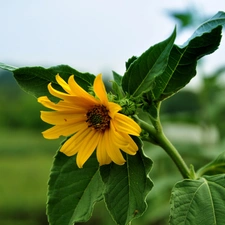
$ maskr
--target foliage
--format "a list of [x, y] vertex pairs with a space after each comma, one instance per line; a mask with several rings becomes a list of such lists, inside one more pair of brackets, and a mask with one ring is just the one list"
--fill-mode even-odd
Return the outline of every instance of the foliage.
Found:
[[[225, 23], [225, 12], [219, 12], [199, 27], [185, 44], [181, 46], [174, 44], [176, 36], [176, 28], [172, 33], [169, 38], [151, 47], [139, 57], [132, 57], [126, 62], [126, 73], [122, 76], [114, 72], [113, 91], [117, 102], [129, 102], [128, 106], [135, 105], [136, 111], [129, 115], [138, 122], [143, 131], [140, 138], [133, 138], [139, 149], [138, 153], [134, 156], [125, 155], [126, 163], [122, 166], [112, 164], [99, 167], [94, 154], [81, 170], [75, 164], [75, 156], [68, 157], [57, 151], [50, 175], [48, 196], [47, 213], [50, 225], [71, 225], [77, 222], [83, 222], [89, 220], [96, 202], [103, 200], [109, 212], [116, 223], [122, 225], [131, 224], [132, 220], [143, 215], [147, 208], [146, 198], [153, 186], [153, 182], [149, 174], [152, 167], [152, 160], [146, 156], [142, 140], [162, 147], [170, 157], [183, 177], [183, 180], [176, 183], [172, 191], [171, 201], [170, 224], [190, 224], [209, 225], [214, 224], [221, 225], [225, 223], [223, 214], [225, 209], [224, 162], [224, 153], [211, 162], [205, 165], [196, 172], [192, 165], [188, 167], [180, 154], [164, 134], [160, 119], [160, 107], [165, 101], [187, 85], [196, 74], [197, 61], [206, 55], [213, 53], [220, 45], [222, 27]], [[78, 83], [85, 91], [90, 91], [95, 76], [88, 73], [82, 73], [66, 65], [55, 66], [47, 69], [40, 67], [29, 67], [17, 68], [1, 63], [0, 68], [13, 72], [14, 77], [23, 90], [36, 97], [47, 96], [57, 102], [48, 92], [47, 85], [51, 81], [55, 88], [62, 91], [54, 78], [58, 72], [66, 81], [72, 73]], [[149, 118], [150, 123], [136, 114], [140, 111]]]

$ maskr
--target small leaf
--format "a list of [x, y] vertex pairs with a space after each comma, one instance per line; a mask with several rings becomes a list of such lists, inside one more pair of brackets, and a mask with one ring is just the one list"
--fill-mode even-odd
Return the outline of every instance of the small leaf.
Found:
[[16, 67], [2, 63], [0, 61], [0, 68], [4, 70], [11, 71], [12, 72], [17, 69]]
[[176, 35], [176, 31], [174, 28], [172, 35], [166, 40], [151, 47], [139, 57], [137, 59], [133, 58], [130, 59], [128, 68], [124, 75], [122, 83], [123, 89], [126, 93], [127, 92], [135, 97], [147, 92], [151, 90], [153, 87], [155, 79], [163, 73], [167, 65], [170, 52], [174, 42]]
[[47, 96], [52, 99], [52, 97], [49, 92], [47, 88], [47, 86], [50, 82], [55, 83], [53, 87], [59, 90], [62, 90], [60, 86], [56, 83], [55, 79], [55, 75], [59, 73], [61, 77], [67, 81], [69, 77], [73, 74], [77, 83], [87, 91], [88, 87], [92, 85], [94, 80], [95, 76], [88, 73], [82, 73], [66, 65], [60, 65], [58, 66], [57, 66], [46, 69], [42, 67], [25, 67], [17, 69], [13, 71], [14, 75], [15, 78], [23, 90], [36, 97], [45, 96]]
[[223, 152], [214, 160], [201, 168], [197, 171], [198, 176], [201, 176], [205, 174], [210, 174], [210, 175], [212, 174], [225, 173], [225, 151]]
[[216, 175], [214, 176], [205, 176], [197, 180], [185, 180], [177, 183], [172, 191], [171, 204], [170, 224], [173, 225], [225, 225], [225, 218], [224, 214], [225, 210], [225, 175]]
[[117, 84], [117, 85], [121, 86], [122, 84], [122, 76], [115, 72], [115, 71], [111, 71], [113, 72], [113, 76], [114, 80]]
[[122, 99], [124, 97], [124, 93], [122, 89], [122, 76], [117, 73], [113, 71], [113, 76], [114, 80], [112, 82], [112, 88], [114, 92], [114, 93], [117, 97], [118, 99]]
[[58, 152], [55, 158], [51, 172], [50, 176], [49, 185], [48, 199], [47, 206], [47, 212], [50, 225], [72, 225], [76, 222], [83, 222], [89, 220], [92, 214], [94, 204], [102, 199], [103, 182], [102, 182], [99, 171], [99, 166], [97, 162], [96, 157], [92, 157], [87, 161], [82, 169], [78, 168], [76, 164], [75, 157], [68, 157], [62, 153]]
[[146, 201], [146, 197], [153, 185], [153, 184], [148, 175], [152, 166], [152, 161], [144, 155], [142, 149], [142, 145], [139, 139], [135, 137], [135, 140], [139, 146], [139, 150], [135, 156], [127, 155], [127, 160], [125, 164], [121, 166], [114, 164], [107, 165], [100, 168], [100, 172], [104, 183], [105, 183], [105, 192], [104, 190], [105, 201], [108, 209], [113, 218], [118, 225], [126, 225], [132, 220], [141, 216], [145, 211], [147, 206]]

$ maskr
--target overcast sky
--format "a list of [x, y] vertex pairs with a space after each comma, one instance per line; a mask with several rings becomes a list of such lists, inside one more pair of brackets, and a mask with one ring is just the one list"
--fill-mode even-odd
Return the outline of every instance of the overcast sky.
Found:
[[[101, 0], [0, 0], [1, 5], [0, 10], [1, 32], [0, 39], [1, 43], [0, 52], [0, 62], [18, 66], [29, 66], [40, 65], [45, 67], [54, 66], [60, 64], [67, 64], [83, 72], [87, 71], [91, 73], [96, 74], [101, 72], [114, 70], [123, 75], [125, 68], [125, 61], [133, 55], [139, 56], [143, 52], [153, 45], [165, 39], [171, 34], [176, 22], [169, 17], [167, 12], [171, 10], [184, 10], [193, 5], [200, 16], [212, 16], [219, 11], [225, 11], [225, 0], [170, 0], [166, 1], [138, 0], [113, 0], [113, 1]], [[209, 61], [206, 65], [209, 69], [214, 67], [214, 64], [225, 64], [225, 40], [223, 40], [220, 49], [214, 54], [210, 56]], [[183, 44], [193, 32], [195, 28], [187, 34], [179, 33], [175, 44]]]

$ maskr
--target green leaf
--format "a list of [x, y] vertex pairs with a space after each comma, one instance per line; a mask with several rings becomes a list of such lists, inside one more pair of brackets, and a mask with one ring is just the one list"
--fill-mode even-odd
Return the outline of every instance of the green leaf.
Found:
[[114, 70], [113, 72], [113, 76], [114, 80], [112, 82], [112, 88], [114, 92], [115, 95], [117, 95], [118, 99], [122, 99], [124, 97], [124, 93], [122, 89], [122, 76], [117, 73]]
[[191, 9], [187, 9], [184, 11], [170, 11], [169, 14], [173, 19], [178, 20], [178, 21], [180, 24], [182, 29], [191, 26], [197, 22], [195, 21], [201, 19], [199, 18], [199, 14], [196, 15], [195, 10], [193, 13], [193, 9], [189, 10]]
[[162, 100], [172, 95], [189, 83], [192, 78], [196, 75], [196, 70], [197, 60], [204, 56], [213, 52], [217, 49], [220, 43], [221, 37], [221, 33], [222, 27], [220, 26], [225, 24], [225, 12], [220, 12], [206, 22], [201, 25], [194, 33], [191, 37], [183, 46], [179, 47], [176, 45], [174, 45], [171, 51], [168, 64], [166, 69], [162, 75], [156, 80], [156, 84], [154, 88], [150, 94], [149, 92], [149, 99], [154, 100]]
[[126, 65], [126, 69], [127, 71], [130, 66], [138, 57], [134, 56], [131, 56], [133, 57], [129, 58], [125, 65]]
[[168, 61], [169, 55], [175, 39], [176, 35], [176, 29], [174, 29], [172, 35], [166, 40], [151, 47], [139, 57], [137, 59], [133, 58], [130, 59], [128, 68], [124, 75], [122, 82], [123, 90], [127, 92], [135, 97], [140, 95], [149, 91], [153, 88], [155, 79], [163, 73], [166, 68]]
[[170, 225], [225, 225], [225, 218], [224, 214], [225, 210], [225, 175], [216, 175], [214, 176], [206, 176], [197, 180], [185, 180], [177, 183], [172, 191], [171, 204]]
[[114, 80], [117, 84], [119, 86], [123, 85], [122, 84], [122, 76], [115, 72], [115, 71], [111, 71], [113, 72], [113, 76]]
[[66, 65], [60, 65], [58, 66], [57, 66], [46, 69], [42, 67], [25, 67], [17, 69], [13, 71], [14, 75], [15, 78], [23, 90], [32, 95], [36, 97], [44, 96], [48, 96], [51, 99], [53, 99], [49, 92], [47, 88], [47, 86], [51, 81], [54, 85], [54, 89], [55, 88], [62, 91], [61, 87], [56, 83], [55, 77], [58, 72], [60, 76], [66, 81], [67, 81], [69, 77], [73, 74], [77, 83], [86, 90], [88, 90], [88, 87], [92, 85], [94, 80], [95, 76], [88, 73], [82, 73]]
[[117, 165], [112, 163], [111, 165], [103, 166], [99, 169], [105, 186], [104, 195], [107, 208], [113, 218], [118, 225], [126, 225], [132, 220], [141, 216], [145, 211], [147, 206], [146, 201], [146, 197], [153, 185], [153, 184], [148, 175], [152, 166], [152, 161], [143, 154], [142, 145], [141, 141], [137, 138], [134, 139], [139, 146], [139, 150], [135, 156], [127, 155], [126, 159], [126, 163], [122, 166]]
[[92, 157], [87, 161], [82, 169], [78, 168], [76, 164], [75, 157], [68, 157], [62, 153], [58, 152], [55, 158], [53, 166], [51, 171], [49, 183], [49, 187], [47, 207], [47, 211], [48, 219], [51, 225], [72, 225], [76, 222], [82, 222], [87, 221], [91, 217], [94, 204], [102, 199], [102, 195], [103, 185], [99, 171], [99, 166], [97, 162], [96, 157]]
[[197, 173], [199, 177], [205, 174], [212, 174], [225, 173], [225, 151], [223, 152], [214, 160], [201, 168], [197, 171]]
[[193, 34], [190, 39], [191, 40], [195, 38], [195, 37], [199, 37], [203, 35], [202, 34], [206, 32], [210, 32], [213, 29], [219, 26], [221, 26], [225, 24], [225, 12], [221, 11], [218, 12], [218, 13], [214, 15], [214, 16], [204, 23], [198, 27], [198, 28]]
[[0, 68], [4, 70], [11, 71], [12, 72], [17, 69], [16, 67], [2, 63], [0, 61]]

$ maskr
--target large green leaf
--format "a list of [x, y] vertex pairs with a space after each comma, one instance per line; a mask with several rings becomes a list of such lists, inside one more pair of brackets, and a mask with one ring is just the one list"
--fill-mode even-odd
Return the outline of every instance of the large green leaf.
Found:
[[103, 183], [99, 171], [99, 166], [97, 162], [96, 157], [92, 157], [87, 161], [82, 169], [81, 169], [76, 166], [75, 157], [68, 157], [62, 153], [58, 152], [55, 158], [51, 172], [50, 176], [49, 185], [48, 199], [47, 206], [47, 212], [48, 218], [50, 225], [72, 225], [76, 222], [81, 222], [89, 220], [91, 216], [94, 204], [102, 199]]
[[180, 182], [176, 184], [172, 191], [171, 204], [170, 224], [173, 225], [224, 225], [225, 223], [225, 175], [206, 176], [197, 180], [185, 180]]
[[128, 61], [127, 66], [127, 70], [124, 75], [122, 82], [123, 90], [136, 97], [151, 90], [153, 87], [155, 79], [162, 74], [166, 68], [168, 61], [169, 55], [175, 39], [176, 35], [176, 31], [174, 28], [172, 35], [166, 40], [151, 47], [138, 58], [133, 57]]
[[105, 192], [104, 190], [105, 201], [108, 209], [113, 218], [118, 225], [126, 225], [132, 220], [142, 215], [145, 210], [147, 206], [146, 201], [146, 197], [153, 185], [148, 175], [152, 166], [152, 161], [143, 154], [141, 142], [138, 138], [134, 138], [139, 147], [139, 150], [135, 156], [127, 155], [125, 164], [121, 166], [115, 164], [111, 164], [106, 166], [102, 166], [100, 170], [103, 180], [105, 184]]
[[53, 99], [49, 92], [47, 88], [47, 85], [51, 82], [52, 82], [55, 88], [59, 90], [62, 90], [60, 86], [56, 83], [55, 78], [56, 74], [60, 73], [58, 74], [66, 81], [68, 80], [69, 76], [73, 74], [78, 84], [86, 90], [88, 90], [88, 87], [92, 85], [94, 80], [95, 76], [88, 73], [82, 73], [66, 65], [58, 65], [60, 66], [51, 67], [47, 69], [46, 69], [42, 67], [24, 67], [17, 69], [13, 71], [14, 75], [15, 78], [23, 90], [36, 97], [45, 96], [47, 96], [53, 100]]
[[155, 83], [154, 89], [149, 93], [149, 100], [161, 100], [172, 95], [188, 84], [191, 79], [196, 75], [196, 70], [197, 60], [204, 56], [213, 52], [217, 49], [220, 43], [221, 37], [221, 33], [222, 27], [220, 26], [225, 24], [225, 12], [218, 12], [216, 15], [204, 23], [198, 28], [187, 42], [181, 47], [174, 45], [171, 51], [167, 67], [162, 75], [156, 78]]

